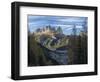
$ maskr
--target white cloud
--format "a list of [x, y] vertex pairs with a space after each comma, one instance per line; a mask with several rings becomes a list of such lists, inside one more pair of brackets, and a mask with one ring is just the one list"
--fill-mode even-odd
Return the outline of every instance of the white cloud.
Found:
[[84, 22], [84, 20], [80, 18], [68, 18], [66, 19], [61, 19], [58, 21], [65, 22]]

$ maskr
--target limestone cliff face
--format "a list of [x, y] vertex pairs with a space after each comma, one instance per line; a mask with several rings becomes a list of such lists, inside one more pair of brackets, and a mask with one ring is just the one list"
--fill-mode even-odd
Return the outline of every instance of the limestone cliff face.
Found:
[[53, 36], [58, 32], [54, 31], [56, 30], [51, 27], [45, 27], [41, 29], [40, 29], [34, 33], [36, 34], [34, 35], [44, 35]]

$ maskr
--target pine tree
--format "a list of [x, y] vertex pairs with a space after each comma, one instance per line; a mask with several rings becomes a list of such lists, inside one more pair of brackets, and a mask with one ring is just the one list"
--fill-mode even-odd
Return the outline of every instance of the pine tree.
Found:
[[57, 32], [61, 34], [63, 34], [62, 28], [60, 26], [57, 28]]

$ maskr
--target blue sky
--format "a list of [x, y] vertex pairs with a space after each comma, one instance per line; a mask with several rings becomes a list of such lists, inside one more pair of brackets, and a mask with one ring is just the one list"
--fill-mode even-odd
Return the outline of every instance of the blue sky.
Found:
[[28, 29], [31, 33], [32, 32], [36, 31], [37, 28], [42, 28], [49, 25], [57, 29], [58, 25], [59, 26], [62, 28], [64, 34], [69, 35], [73, 32], [72, 31], [73, 25], [76, 25], [77, 31], [77, 35], [80, 31], [84, 30], [83, 29], [84, 24], [87, 28], [87, 24], [88, 18], [86, 17], [79, 17], [65, 16], [48, 16], [44, 15], [46, 16], [38, 15], [28, 15]]

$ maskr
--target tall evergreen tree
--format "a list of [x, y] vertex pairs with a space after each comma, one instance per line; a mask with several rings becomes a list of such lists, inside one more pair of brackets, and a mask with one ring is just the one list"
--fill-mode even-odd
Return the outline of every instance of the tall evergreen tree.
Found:
[[57, 28], [57, 32], [61, 34], [63, 34], [62, 28], [60, 26]]
[[76, 26], [74, 25], [73, 24], [72, 34], [75, 36], [77, 32]]

